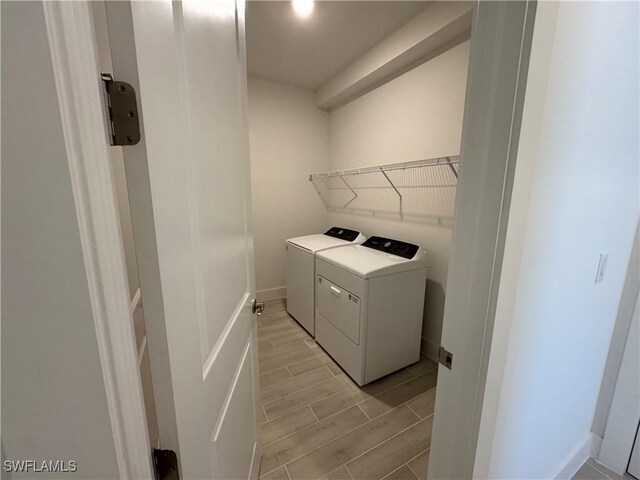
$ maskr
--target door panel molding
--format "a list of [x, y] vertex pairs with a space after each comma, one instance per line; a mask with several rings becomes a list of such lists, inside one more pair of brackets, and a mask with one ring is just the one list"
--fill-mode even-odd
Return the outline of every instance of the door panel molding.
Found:
[[96, 40], [90, 7], [87, 2], [43, 2], [44, 13], [51, 50], [51, 56], [67, 152], [89, 290], [119, 472], [121, 478], [152, 478], [151, 455], [147, 430], [143, 396], [138, 366], [130, 298], [118, 214], [104, 122], [98, 65]]
[[[256, 433], [255, 413], [236, 415], [233, 400], [224, 414], [230, 387], [256, 324], [250, 301], [253, 297], [252, 256], [246, 194], [250, 187], [248, 150], [242, 85], [237, 81], [242, 69], [242, 57], [236, 45], [236, 6], [233, 0], [212, 3], [174, 2], [113, 2], [114, 35], [124, 28], [116, 12], [119, 8], [131, 31], [127, 42], [118, 41], [121, 55], [134, 64], [138, 81], [149, 187], [165, 318], [166, 356], [171, 374], [171, 393], [174, 403], [181, 476], [188, 478], [215, 478], [218, 467], [249, 476]], [[217, 444], [228, 453], [221, 466], [213, 464], [212, 435], [222, 413], [224, 419]], [[235, 457], [229, 447], [236, 437], [253, 439], [240, 449], [242, 453]], [[255, 390], [255, 383], [240, 375], [236, 388], [246, 385]], [[223, 435], [233, 421], [237, 423], [236, 435]], [[257, 368], [245, 357], [244, 370]]]
[[[211, 438], [212, 460], [212, 470], [217, 478], [223, 479], [232, 478], [249, 478], [253, 467], [253, 462], [257, 444], [257, 435], [255, 411], [252, 390], [253, 384], [252, 351], [254, 347], [251, 337], [248, 337], [246, 345], [225, 400], [225, 404], [221, 410]], [[237, 428], [239, 423], [244, 423], [247, 429]], [[241, 471], [244, 466], [245, 472]]]
[[236, 390], [240, 376], [245, 365], [247, 356], [252, 345], [249, 338], [246, 345], [235, 373], [223, 405], [215, 425], [211, 440], [213, 442], [217, 442], [224, 421], [228, 411], [231, 400]]
[[246, 292], [235, 309], [232, 315], [229, 319], [222, 332], [222, 333], [206, 359], [203, 366], [203, 379], [206, 379], [216, 360], [221, 351], [224, 347], [226, 342], [233, 333], [233, 329], [241, 316], [242, 310], [246, 308], [246, 306], [249, 302], [250, 292]]

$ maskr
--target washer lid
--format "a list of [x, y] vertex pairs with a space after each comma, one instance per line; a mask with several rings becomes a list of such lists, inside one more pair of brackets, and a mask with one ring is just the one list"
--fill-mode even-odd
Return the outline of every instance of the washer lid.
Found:
[[[303, 249], [313, 253], [319, 252], [323, 250], [332, 249], [336, 247], [342, 247], [354, 244], [359, 244], [367, 239], [361, 233], [346, 229], [342, 229], [338, 227], [332, 227], [327, 233], [321, 234], [316, 234], [292, 238], [285, 241], [286, 243]], [[354, 239], [350, 241], [344, 238]], [[340, 239], [340, 236], [345, 237]], [[353, 233], [356, 234], [355, 238]]]
[[368, 247], [364, 245], [353, 245], [342, 248], [329, 250], [318, 253], [317, 257], [363, 278], [370, 278], [418, 269], [427, 268], [426, 254], [423, 249], [418, 248], [415, 254], [412, 258], [407, 258], [380, 250]]

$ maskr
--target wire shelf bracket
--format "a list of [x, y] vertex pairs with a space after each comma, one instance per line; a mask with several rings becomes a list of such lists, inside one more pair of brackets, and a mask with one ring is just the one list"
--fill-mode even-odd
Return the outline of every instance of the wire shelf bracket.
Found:
[[[310, 174], [308, 179], [312, 184], [326, 210], [346, 209], [351, 204], [358, 199], [357, 187], [352, 186], [345, 178], [349, 176], [371, 174], [382, 174], [386, 181], [398, 197], [400, 218], [403, 219], [404, 215], [403, 208], [403, 196], [400, 190], [400, 186], [396, 185], [388, 173], [394, 171], [433, 167], [448, 167], [457, 183], [458, 174], [459, 156], [447, 156], [428, 159], [398, 163], [357, 168]], [[333, 207], [323, 193], [317, 182], [320, 181], [327, 190], [332, 190], [325, 180], [337, 177], [345, 185], [352, 195], [345, 204], [340, 207]]]

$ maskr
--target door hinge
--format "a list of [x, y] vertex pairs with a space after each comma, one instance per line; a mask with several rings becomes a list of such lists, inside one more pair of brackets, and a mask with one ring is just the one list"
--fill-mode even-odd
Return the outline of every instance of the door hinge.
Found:
[[451, 352], [447, 351], [444, 347], [440, 346], [438, 350], [438, 357], [439, 363], [443, 365], [447, 368], [451, 370], [452, 368], [452, 364], [453, 356]]
[[153, 458], [155, 474], [157, 480], [179, 480], [177, 457], [176, 453], [172, 450], [153, 449]]
[[104, 94], [107, 118], [107, 123], [109, 131], [111, 145], [117, 145], [128, 146], [137, 144], [140, 140], [140, 131], [135, 89], [129, 83], [118, 81], [114, 81], [112, 75], [104, 72], [101, 76], [104, 88]]

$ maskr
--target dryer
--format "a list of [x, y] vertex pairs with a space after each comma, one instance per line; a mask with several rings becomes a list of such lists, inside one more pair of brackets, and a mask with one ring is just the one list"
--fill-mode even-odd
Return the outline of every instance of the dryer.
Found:
[[287, 311], [310, 335], [315, 336], [314, 308], [315, 296], [315, 257], [318, 252], [361, 243], [366, 239], [359, 231], [338, 227], [332, 227], [326, 233], [310, 235], [288, 239], [285, 243], [286, 254]]
[[316, 341], [343, 369], [359, 385], [364, 385], [413, 363], [419, 361], [427, 271], [426, 254], [419, 246], [396, 240], [380, 237], [371, 237], [362, 244], [319, 252], [316, 257]]

